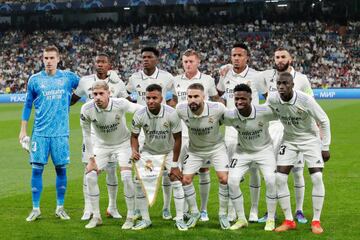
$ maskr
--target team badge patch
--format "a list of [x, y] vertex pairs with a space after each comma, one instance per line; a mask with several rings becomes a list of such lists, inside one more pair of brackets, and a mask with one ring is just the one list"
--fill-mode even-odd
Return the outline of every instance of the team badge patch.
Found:
[[259, 127], [263, 127], [264, 125], [264, 123], [260, 121], [258, 124]]
[[210, 123], [214, 123], [214, 119], [211, 117], [210, 117], [208, 122]]
[[166, 128], [170, 127], [169, 126], [169, 123], [167, 122], [166, 122], [162, 125]]
[[115, 117], [115, 120], [119, 122], [121, 119], [121, 117], [118, 113]]

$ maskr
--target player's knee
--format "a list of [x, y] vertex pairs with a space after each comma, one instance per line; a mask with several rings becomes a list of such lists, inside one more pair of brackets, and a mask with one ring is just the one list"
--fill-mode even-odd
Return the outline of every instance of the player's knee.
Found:
[[39, 177], [37, 176], [41, 177], [44, 169], [44, 165], [42, 164], [32, 164], [32, 176], [35, 177]]
[[228, 176], [224, 174], [225, 175], [222, 175], [218, 177], [219, 179], [219, 183], [222, 184], [228, 184]]
[[192, 182], [192, 178], [188, 176], [184, 176], [183, 179], [183, 185], [190, 185]]
[[96, 171], [93, 170], [89, 172], [86, 175], [86, 182], [87, 180], [88, 185], [96, 185], [98, 180], [98, 176]]
[[287, 185], [288, 175], [283, 173], [278, 173], [280, 172], [276, 173], [276, 185], [277, 187], [281, 187], [285, 185]]
[[275, 189], [276, 187], [276, 178], [275, 174], [271, 174], [273, 175], [264, 175], [265, 182], [266, 188], [267, 189]]
[[131, 170], [122, 170], [121, 173], [121, 178], [122, 182], [132, 181], [132, 174]]
[[310, 175], [311, 176], [312, 182], [314, 186], [323, 184], [323, 181], [322, 172], [316, 172]]
[[110, 165], [110, 162], [106, 169], [106, 174], [107, 172], [106, 179], [107, 184], [113, 185], [117, 185], [118, 181], [117, 175], [116, 172], [116, 163], [111, 163]]
[[56, 166], [55, 169], [57, 176], [64, 177], [62, 176], [66, 176], [66, 165], [58, 165], [60, 166]]

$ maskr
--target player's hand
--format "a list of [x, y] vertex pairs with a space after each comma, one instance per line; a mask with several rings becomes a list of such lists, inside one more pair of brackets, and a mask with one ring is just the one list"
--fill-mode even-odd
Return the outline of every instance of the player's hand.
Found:
[[176, 180], [182, 181], [183, 176], [179, 168], [180, 167], [172, 167], [170, 171], [170, 178], [176, 178], [173, 180], [177, 179]]
[[228, 64], [223, 66], [219, 69], [219, 73], [221, 77], [223, 77], [229, 72], [232, 67], [232, 65], [230, 64]]
[[22, 147], [25, 151], [29, 152], [30, 144], [30, 137], [28, 136], [23, 137], [20, 141], [20, 143]]
[[24, 138], [28, 136], [27, 135], [26, 131], [21, 131], [20, 130], [19, 139], [20, 144]]
[[135, 160], [133, 161], [138, 161], [140, 158], [141, 157], [139, 152], [135, 151], [132, 151], [132, 154], [131, 159]]
[[90, 156], [89, 161], [86, 167], [86, 171], [89, 172], [93, 170], [94, 170], [98, 171], [95, 159], [95, 157], [91, 157]]
[[322, 157], [325, 163], [326, 162], [330, 159], [330, 152], [328, 151], [322, 151]]

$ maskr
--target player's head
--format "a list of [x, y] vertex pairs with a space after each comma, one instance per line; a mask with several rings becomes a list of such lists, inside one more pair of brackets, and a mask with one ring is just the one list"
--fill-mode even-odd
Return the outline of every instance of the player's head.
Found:
[[286, 49], [282, 47], [278, 48], [277, 48], [274, 53], [275, 69], [279, 72], [283, 72], [288, 70], [292, 63], [292, 58], [289, 51]]
[[251, 107], [252, 95], [252, 91], [250, 87], [246, 84], [239, 84], [235, 86], [234, 91], [234, 100], [236, 108], [240, 111], [240, 110], [245, 109]]
[[189, 73], [192, 74], [197, 72], [200, 64], [200, 55], [196, 51], [192, 49], [187, 49], [182, 55], [182, 63], [185, 73]]
[[146, 47], [141, 49], [141, 56], [144, 69], [148, 69], [150, 70], [155, 68], [158, 62], [158, 58], [160, 54], [158, 50], [156, 48], [152, 47]]
[[110, 95], [109, 87], [106, 81], [105, 81], [97, 80], [99, 81], [95, 81], [92, 86], [92, 94], [96, 105], [100, 108], [104, 109], [108, 106]]
[[104, 53], [98, 53], [95, 58], [95, 66], [97, 74], [104, 75], [106, 76], [108, 71], [112, 68], [111, 67], [110, 58], [108, 54]]
[[52, 45], [45, 47], [43, 51], [43, 62], [45, 67], [45, 71], [48, 73], [54, 74], [57, 68], [57, 66], [60, 60], [59, 51], [57, 47], [53, 45]]
[[202, 84], [198, 83], [193, 83], [195, 84], [191, 84], [187, 89], [187, 95], [188, 105], [191, 111], [195, 113], [204, 106], [204, 98], [205, 100], [204, 88]]
[[162, 93], [162, 88], [160, 85], [156, 84], [151, 84], [147, 86], [146, 91], [146, 102], [148, 109], [152, 112], [157, 112], [160, 110], [162, 101], [163, 100]]
[[290, 73], [286, 72], [284, 72], [279, 75], [277, 79], [277, 89], [282, 100], [287, 101], [288, 101], [292, 98], [293, 94], [293, 88], [294, 86], [293, 77]]
[[231, 50], [231, 61], [235, 70], [238, 69], [241, 71], [245, 69], [246, 66], [250, 56], [250, 52], [249, 49], [246, 44], [242, 43], [238, 43], [234, 44]]

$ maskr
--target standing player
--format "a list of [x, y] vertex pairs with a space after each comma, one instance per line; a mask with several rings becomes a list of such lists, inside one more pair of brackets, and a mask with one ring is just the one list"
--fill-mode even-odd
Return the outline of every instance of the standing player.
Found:
[[[182, 175], [178, 167], [178, 162], [181, 146], [181, 121], [174, 109], [166, 105], [162, 104], [162, 87], [156, 84], [151, 84], [146, 89], [146, 97], [147, 107], [137, 111], [134, 115], [132, 123], [131, 148], [132, 148], [132, 158], [136, 160], [140, 159], [140, 155], [159, 155], [166, 154], [166, 169], [170, 169], [170, 180], [173, 191], [176, 211], [176, 226], [181, 231], [185, 231], [188, 229], [183, 220], [184, 192], [182, 185]], [[138, 222], [133, 228], [135, 230], [145, 229], [151, 225], [148, 209], [148, 205], [142, 190], [137, 192], [138, 201], [142, 217], [142, 221]], [[141, 129], [143, 129], [145, 134], [145, 141], [143, 146], [141, 146], [141, 151], [139, 151], [140, 148], [138, 139]]]
[[[199, 71], [200, 61], [200, 55], [196, 51], [192, 49], [187, 49], [183, 54], [182, 58], [182, 62], [184, 73], [175, 77], [174, 84], [177, 97], [179, 103], [187, 102], [187, 97], [188, 87], [192, 84], [197, 83], [202, 84], [204, 88], [205, 100], [220, 101], [215, 85], [215, 80], [210, 76]], [[207, 206], [209, 196], [210, 188], [210, 175], [208, 167], [205, 166], [199, 170], [199, 184], [201, 204], [201, 221], [208, 221]], [[185, 123], [183, 123], [182, 141], [181, 162], [186, 155], [188, 144], [188, 131]]]
[[[281, 73], [287, 72], [291, 74], [293, 78], [294, 82], [294, 89], [305, 93], [309, 95], [309, 96], [313, 96], [313, 92], [311, 88], [311, 85], [307, 77], [303, 74], [294, 70], [294, 69], [291, 65], [293, 60], [288, 50], [284, 48], [278, 48], [274, 53], [274, 58], [275, 64], [274, 69], [268, 70], [261, 72], [258, 76], [260, 82], [265, 82], [269, 93], [277, 91], [276, 80]], [[303, 173], [304, 165], [304, 161], [301, 153], [298, 160], [292, 169], [293, 174], [294, 178], [294, 185], [296, 204], [296, 210], [295, 217], [299, 223], [307, 223], [307, 220], [303, 212], [303, 207], [305, 188], [305, 183]], [[275, 152], [277, 153], [279, 149], [283, 135], [283, 130], [284, 128], [280, 121], [275, 121], [270, 123], [270, 129], [269, 127], [270, 134], [273, 140]], [[259, 222], [265, 222], [267, 215], [265, 214], [263, 218], [259, 219]]]
[[[121, 98], [126, 98], [130, 99], [125, 88], [125, 84], [123, 82], [118, 76], [115, 71], [110, 70], [111, 68], [110, 57], [105, 53], [98, 53], [95, 59], [95, 66], [96, 74], [85, 76], [80, 79], [79, 85], [75, 91], [72, 96], [71, 103], [72, 104], [76, 103], [81, 97], [86, 97], [86, 102], [87, 102], [93, 99], [92, 92], [92, 86], [96, 81], [101, 80], [105, 81], [109, 85], [110, 95], [112, 97]], [[107, 216], [115, 218], [122, 218], [118, 211], [116, 202], [117, 198], [118, 186], [118, 180], [116, 172], [116, 163], [112, 162], [105, 168], [107, 174], [106, 179], [108, 192], [109, 202], [108, 207], [106, 212]], [[87, 193], [86, 178], [86, 168], [84, 172], [83, 183], [83, 191], [85, 204], [83, 216], [82, 215], [81, 220], [90, 220], [92, 212], [91, 207], [90, 200]], [[86, 167], [88, 160], [85, 156], [87, 155], [85, 146], [83, 143], [83, 152], [82, 161]]]
[[31, 76], [28, 82], [27, 94], [22, 116], [21, 128], [19, 138], [21, 143], [27, 135], [27, 127], [30, 116], [33, 103], [36, 110], [35, 117], [30, 146], [30, 162], [32, 166], [32, 176], [31, 181], [33, 209], [25, 221], [33, 221], [40, 217], [40, 199], [42, 191], [42, 176], [44, 168], [48, 161], [49, 154], [55, 166], [56, 174], [57, 205], [55, 215], [64, 220], [70, 219], [63, 206], [67, 183], [66, 166], [70, 162], [69, 149], [69, 110], [71, 93], [77, 86], [80, 78], [72, 72], [59, 70], [56, 68], [60, 60], [58, 47], [52, 46], [47, 46], [43, 52], [43, 62], [46, 69]]
[[[263, 81], [258, 81], [256, 78], [258, 72], [247, 65], [250, 56], [250, 52], [247, 46], [241, 43], [236, 43], [231, 50], [231, 59], [232, 67], [224, 76], [220, 78], [217, 88], [220, 95], [223, 96], [226, 101], [226, 107], [231, 108], [235, 105], [234, 100], [234, 87], [239, 84], [246, 84], [252, 89], [252, 101], [255, 105], [259, 105], [259, 93], [264, 94], [265, 92], [266, 86]], [[250, 185], [251, 207], [249, 217], [249, 222], [258, 222], [258, 205], [260, 193], [261, 180], [257, 165], [250, 167]], [[229, 158], [231, 159], [236, 147], [238, 132], [232, 127], [226, 125], [225, 132], [225, 142], [227, 147]], [[236, 218], [235, 214], [230, 211], [231, 207], [229, 207], [229, 220], [235, 220]]]
[[[279, 117], [284, 127], [284, 135], [277, 158], [277, 171], [276, 176], [278, 200], [285, 215], [285, 220], [282, 225], [274, 230], [280, 232], [297, 228], [292, 215], [290, 201], [290, 193], [288, 187], [288, 175], [298, 160], [298, 156], [301, 152], [308, 167], [313, 185], [312, 193], [313, 213], [313, 218], [311, 226], [313, 234], [321, 234], [323, 230], [320, 224], [320, 217], [325, 194], [325, 190], [323, 182], [322, 173], [325, 161], [329, 160], [330, 156], [329, 147], [331, 139], [330, 130], [330, 123], [326, 114], [314, 99], [314, 98], [299, 91], [293, 89], [294, 85], [293, 76], [289, 73], [282, 73], [277, 80], [277, 92], [270, 94], [267, 101], [269, 105]], [[319, 127], [322, 134], [322, 140], [320, 140], [319, 133]]]
[[[134, 189], [131, 170], [132, 166], [130, 159], [131, 154], [130, 149], [130, 133], [126, 126], [126, 122], [124, 116], [126, 112], [133, 113], [142, 106], [130, 102], [124, 99], [110, 98], [110, 92], [109, 85], [104, 81], [95, 81], [92, 86], [92, 92], [94, 99], [83, 105], [81, 109], [81, 124], [86, 152], [86, 158], [89, 159], [86, 169], [86, 175], [87, 191], [91, 205], [93, 216], [89, 223], [84, 227], [89, 228], [93, 228], [102, 223], [101, 216], [99, 210], [99, 198], [98, 173], [102, 170], [111, 162], [119, 162], [121, 174], [121, 178], [124, 184], [124, 193], [128, 211], [126, 220], [122, 228], [129, 229], [133, 226], [134, 202]], [[92, 139], [91, 128], [94, 132], [96, 142]]]
[[[146, 106], [146, 89], [148, 85], [153, 84], [159, 84], [162, 88], [163, 103], [165, 103], [165, 99], [167, 91], [174, 92], [173, 86], [174, 88], [173, 76], [169, 73], [165, 71], [159, 69], [155, 66], [158, 64], [158, 58], [160, 54], [156, 48], [150, 47], [146, 47], [141, 50], [141, 55], [143, 66], [143, 70], [137, 72], [133, 74], [129, 79], [128, 83], [126, 87], [128, 92], [132, 92], [136, 91], [137, 95], [137, 103]], [[171, 194], [171, 185], [167, 169], [163, 173], [162, 183], [164, 202], [162, 215], [163, 219], [167, 220], [172, 219], [170, 210]], [[140, 142], [143, 142], [143, 134], [140, 134]], [[140, 189], [141, 187], [139, 183], [137, 183], [137, 189]]]
[[224, 120], [225, 124], [232, 127], [238, 131], [238, 138], [235, 151], [230, 159], [229, 168], [229, 177], [228, 181], [230, 197], [237, 212], [238, 220], [230, 229], [233, 230], [248, 226], [244, 211], [243, 195], [240, 189], [240, 182], [245, 173], [250, 169], [252, 164], [256, 164], [260, 169], [264, 177], [266, 184], [266, 200], [269, 216], [266, 223], [265, 230], [270, 231], [274, 230], [275, 226], [274, 218], [276, 206], [276, 193], [275, 176], [276, 162], [271, 138], [268, 130], [270, 121], [278, 118], [268, 106], [257, 106], [252, 104], [252, 89], [246, 84], [235, 85], [233, 90], [234, 96], [234, 100], [236, 108], [226, 111], [224, 115]]
[[179, 116], [187, 125], [189, 137], [189, 144], [187, 156], [183, 161], [183, 186], [185, 195], [191, 214], [191, 216], [187, 223], [189, 228], [194, 227], [199, 219], [200, 215], [196, 201], [196, 195], [193, 183], [193, 178], [196, 172], [208, 161], [213, 164], [219, 181], [219, 221], [222, 229], [228, 229], [230, 224], [227, 218], [228, 193], [229, 193], [227, 182], [228, 174], [228, 158], [223, 137], [220, 132], [220, 121], [225, 111], [225, 107], [222, 103], [205, 101], [204, 85], [198, 83], [194, 83], [189, 86], [187, 92], [188, 103], [179, 103], [176, 108]]

